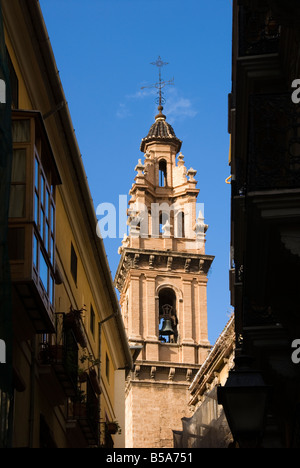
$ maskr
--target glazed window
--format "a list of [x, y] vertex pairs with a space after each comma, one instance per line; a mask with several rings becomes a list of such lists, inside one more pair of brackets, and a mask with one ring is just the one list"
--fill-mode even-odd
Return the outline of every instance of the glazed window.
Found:
[[35, 150], [34, 171], [34, 220], [36, 227], [33, 238], [33, 263], [39, 274], [40, 280], [44, 289], [49, 297], [51, 304], [53, 304], [54, 298], [54, 277], [53, 273], [55, 261], [55, 207], [53, 195], [53, 189], [51, 190], [48, 182], [37, 150]]
[[35, 189], [34, 204], [34, 220], [40, 235], [44, 248], [52, 266], [54, 266], [55, 246], [55, 206], [53, 197], [37, 152], [35, 153]]
[[170, 288], [163, 288], [159, 293], [159, 340], [164, 343], [176, 343], [178, 339], [178, 333], [177, 329], [178, 323], [176, 308], [176, 295], [174, 291]]
[[[11, 114], [12, 118], [12, 130], [13, 150], [9, 212], [9, 233], [10, 245], [9, 250], [12, 281], [29, 284], [34, 290], [33, 301], [28, 310], [36, 310], [33, 323], [35, 328], [39, 331], [48, 331], [53, 329], [55, 321], [54, 312], [55, 243], [55, 187], [60, 184], [61, 180], [44, 122], [40, 112], [19, 110], [13, 109]], [[17, 106], [17, 83], [15, 100]], [[19, 294], [25, 294], [25, 287]], [[32, 320], [31, 311], [29, 316]]]
[[77, 265], [78, 261], [77, 260], [77, 256], [73, 245], [71, 242], [71, 273], [76, 284], [77, 282]]
[[166, 162], [165, 160], [161, 160], [159, 163], [159, 186], [162, 187], [166, 187], [167, 185], [167, 167]]
[[27, 155], [26, 148], [21, 148], [19, 149], [14, 149], [13, 152], [11, 179], [10, 202], [9, 209], [9, 218], [24, 218], [26, 214], [26, 167]]

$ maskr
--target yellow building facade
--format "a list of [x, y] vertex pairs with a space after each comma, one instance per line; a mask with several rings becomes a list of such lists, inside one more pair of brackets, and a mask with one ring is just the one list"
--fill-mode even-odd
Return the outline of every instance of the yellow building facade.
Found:
[[3, 3], [5, 40], [8, 53], [13, 105], [12, 115], [13, 161], [10, 198], [8, 234], [12, 289], [14, 397], [11, 446], [34, 448], [70, 448], [97, 446], [122, 446], [122, 437], [109, 427], [109, 422], [118, 421], [121, 428], [124, 417], [124, 391], [126, 370], [132, 369], [132, 359], [102, 240], [96, 235], [97, 222], [78, 145], [44, 21], [38, 2], [11, 0]]

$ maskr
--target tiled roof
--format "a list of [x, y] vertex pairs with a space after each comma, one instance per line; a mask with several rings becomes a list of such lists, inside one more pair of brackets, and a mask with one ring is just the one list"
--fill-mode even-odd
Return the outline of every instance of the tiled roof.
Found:
[[144, 152], [145, 144], [151, 142], [175, 143], [177, 147], [177, 153], [181, 147], [182, 141], [177, 138], [174, 131], [172, 126], [166, 122], [166, 116], [162, 112], [162, 105], [158, 109], [160, 114], [156, 115], [154, 124], [151, 127], [146, 137], [142, 139], [140, 150]]

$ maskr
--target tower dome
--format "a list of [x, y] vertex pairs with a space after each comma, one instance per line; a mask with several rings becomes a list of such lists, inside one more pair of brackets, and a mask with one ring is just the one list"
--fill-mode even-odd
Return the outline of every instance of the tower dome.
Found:
[[158, 108], [159, 113], [155, 117], [155, 121], [151, 127], [146, 137], [142, 139], [140, 150], [145, 153], [145, 145], [150, 142], [167, 143], [173, 143], [176, 147], [176, 153], [180, 151], [182, 143], [182, 141], [177, 138], [173, 128], [170, 124], [166, 122], [166, 116], [162, 113], [163, 107], [162, 105], [159, 105]]

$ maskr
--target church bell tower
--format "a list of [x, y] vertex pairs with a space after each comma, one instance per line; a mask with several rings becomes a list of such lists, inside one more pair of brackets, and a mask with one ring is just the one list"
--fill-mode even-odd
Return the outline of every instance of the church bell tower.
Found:
[[140, 148], [145, 160], [139, 160], [135, 169], [137, 173], [130, 191], [128, 214], [129, 235], [124, 237], [119, 252], [121, 256], [114, 283], [120, 292], [120, 305], [130, 345], [138, 354], [134, 369], [128, 377], [126, 389], [126, 448], [173, 448], [173, 430], [182, 429], [181, 417], [188, 417], [188, 388], [200, 366], [207, 356], [210, 347], [207, 330], [207, 274], [214, 257], [205, 254], [205, 235], [207, 227], [204, 222], [202, 205], [197, 203], [198, 192], [195, 169], [186, 169], [183, 155], [180, 151], [182, 143], [176, 136], [163, 111], [161, 90], [163, 83], [160, 75], [158, 113], [146, 137], [142, 139]]

